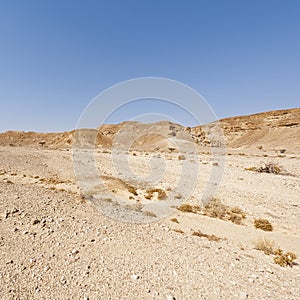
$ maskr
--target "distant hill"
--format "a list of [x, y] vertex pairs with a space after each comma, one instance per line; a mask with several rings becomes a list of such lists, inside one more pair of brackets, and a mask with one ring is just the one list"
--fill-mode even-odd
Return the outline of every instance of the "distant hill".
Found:
[[60, 133], [43, 133], [16, 131], [9, 131], [0, 134], [0, 145], [5, 146], [15, 146], [42, 147], [43, 142], [46, 148], [54, 149], [59, 148], [71, 148], [74, 143], [79, 147], [84, 147], [88, 145], [94, 145], [96, 140], [97, 147], [110, 148], [113, 144], [115, 147], [126, 148], [130, 144], [132, 149], [148, 150], [155, 149], [166, 149], [189, 143], [193, 141], [202, 146], [208, 146], [211, 144], [210, 133], [216, 130], [216, 128], [221, 128], [224, 135], [227, 147], [238, 148], [252, 148], [261, 146], [266, 149], [273, 150], [285, 149], [295, 151], [300, 151], [300, 108], [282, 110], [266, 112], [245, 116], [232, 117], [220, 120], [206, 125], [198, 126], [191, 128], [165, 121], [155, 123], [147, 124], [136, 122], [125, 122], [118, 124], [106, 124], [101, 126], [97, 129], [83, 129]]

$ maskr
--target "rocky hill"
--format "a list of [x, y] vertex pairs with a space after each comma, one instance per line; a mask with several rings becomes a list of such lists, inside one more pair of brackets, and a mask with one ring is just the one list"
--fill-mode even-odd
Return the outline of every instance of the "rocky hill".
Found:
[[193, 141], [202, 146], [209, 146], [212, 141], [211, 134], [219, 128], [218, 135], [223, 132], [227, 147], [236, 148], [255, 148], [257, 147], [270, 150], [280, 150], [285, 149], [293, 151], [300, 151], [300, 108], [293, 109], [273, 111], [244, 116], [233, 117], [220, 120], [206, 125], [198, 126], [191, 128], [165, 121], [149, 124], [144, 124], [136, 122], [125, 122], [118, 124], [104, 124], [97, 129], [83, 129], [60, 133], [43, 133], [16, 131], [10, 131], [0, 134], [0, 145], [5, 146], [24, 146], [54, 148], [71, 148], [74, 142], [80, 142], [81, 147], [88, 145], [94, 145], [96, 140], [97, 146], [104, 148], [109, 148], [113, 145], [116, 147], [128, 147], [129, 142], [131, 149], [149, 150], [152, 149], [164, 149], [176, 147], [178, 144], [187, 143]]

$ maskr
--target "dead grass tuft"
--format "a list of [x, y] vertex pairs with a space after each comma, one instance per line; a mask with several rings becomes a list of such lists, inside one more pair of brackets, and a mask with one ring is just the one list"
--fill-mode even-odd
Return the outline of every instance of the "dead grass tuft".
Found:
[[240, 225], [246, 217], [245, 213], [241, 208], [237, 207], [229, 207], [229, 206], [222, 203], [219, 199], [213, 198], [206, 205], [203, 210], [204, 215], [214, 218], [216, 218], [224, 220], [228, 220], [236, 224]]
[[167, 196], [166, 192], [162, 189], [156, 188], [151, 188], [153, 189], [149, 189], [145, 192], [147, 193], [145, 196], [146, 199], [151, 200], [153, 197], [156, 192], [157, 194], [158, 201], [159, 200], [164, 200], [168, 197]]
[[275, 257], [274, 258], [274, 262], [279, 265], [283, 267], [290, 266], [291, 268], [294, 264], [294, 260], [297, 258], [295, 253], [291, 252], [284, 253], [281, 249], [277, 249], [274, 253]]
[[259, 218], [254, 220], [254, 224], [255, 228], [260, 229], [266, 231], [273, 231], [273, 227], [271, 223], [269, 221], [265, 219]]
[[255, 244], [255, 249], [262, 251], [267, 255], [270, 255], [274, 253], [274, 242], [273, 240], [269, 240], [265, 238], [260, 238]]
[[288, 266], [292, 267], [296, 263], [293, 261], [297, 258], [295, 253], [291, 252], [288, 252], [284, 253], [282, 249], [278, 248], [279, 249], [274, 250], [274, 241], [266, 239], [267, 238], [262, 238], [257, 241], [255, 245], [255, 249], [262, 251], [267, 255], [274, 255], [273, 259], [275, 263], [283, 267], [287, 267]]
[[179, 205], [181, 206], [176, 207], [179, 211], [191, 213], [198, 213], [202, 210], [201, 209], [199, 205], [183, 204]]
[[222, 239], [214, 235], [211, 235], [203, 233], [200, 231], [196, 231], [192, 233], [193, 236], [204, 237], [208, 239], [210, 241], [218, 241]]
[[138, 195], [137, 190], [137, 188], [133, 187], [133, 186], [126, 183], [125, 185], [129, 193], [134, 194], [132, 195], [137, 196]]
[[283, 174], [283, 168], [274, 163], [263, 163], [261, 166], [257, 167], [249, 167], [244, 169], [250, 171], [255, 171], [261, 173], [266, 173], [279, 174]]

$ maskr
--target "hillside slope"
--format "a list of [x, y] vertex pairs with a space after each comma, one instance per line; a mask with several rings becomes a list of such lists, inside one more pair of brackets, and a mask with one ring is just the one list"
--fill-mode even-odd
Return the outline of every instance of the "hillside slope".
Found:
[[104, 124], [97, 129], [83, 129], [60, 133], [43, 133], [16, 131], [10, 131], [0, 134], [0, 146], [19, 146], [42, 147], [41, 143], [45, 142], [45, 148], [71, 148], [74, 140], [78, 141], [78, 137], [83, 137], [85, 142], [79, 146], [92, 145], [96, 139], [96, 145], [102, 147], [109, 148], [113, 145], [122, 147], [132, 142], [131, 148], [143, 150], [160, 149], [164, 149], [175, 147], [178, 142], [183, 143], [194, 141], [202, 146], [209, 146], [211, 142], [209, 137], [211, 132], [220, 127], [224, 135], [227, 147], [236, 148], [251, 148], [262, 147], [269, 150], [279, 150], [284, 149], [298, 152], [300, 149], [300, 108], [293, 109], [273, 111], [244, 116], [233, 117], [219, 120], [210, 124], [188, 128], [180, 125], [165, 121], [149, 124], [144, 124], [136, 122], [125, 122], [118, 124]]

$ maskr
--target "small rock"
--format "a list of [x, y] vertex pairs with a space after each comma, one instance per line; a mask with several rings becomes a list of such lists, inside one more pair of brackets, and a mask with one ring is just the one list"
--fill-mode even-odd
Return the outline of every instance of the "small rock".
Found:
[[11, 214], [15, 214], [16, 213], [20, 211], [18, 209], [14, 207], [11, 211]]
[[140, 277], [138, 275], [134, 274], [132, 276], [131, 274], [131, 279], [134, 280], [138, 280]]
[[13, 260], [9, 260], [11, 261], [7, 261], [6, 264], [13, 264]]
[[74, 255], [79, 253], [80, 252], [76, 249], [73, 249], [71, 253]]
[[24, 235], [28, 234], [28, 231], [23, 231], [23, 235]]
[[36, 219], [35, 218], [32, 222], [33, 225], [35, 225], [41, 222], [39, 221], [41, 220]]

